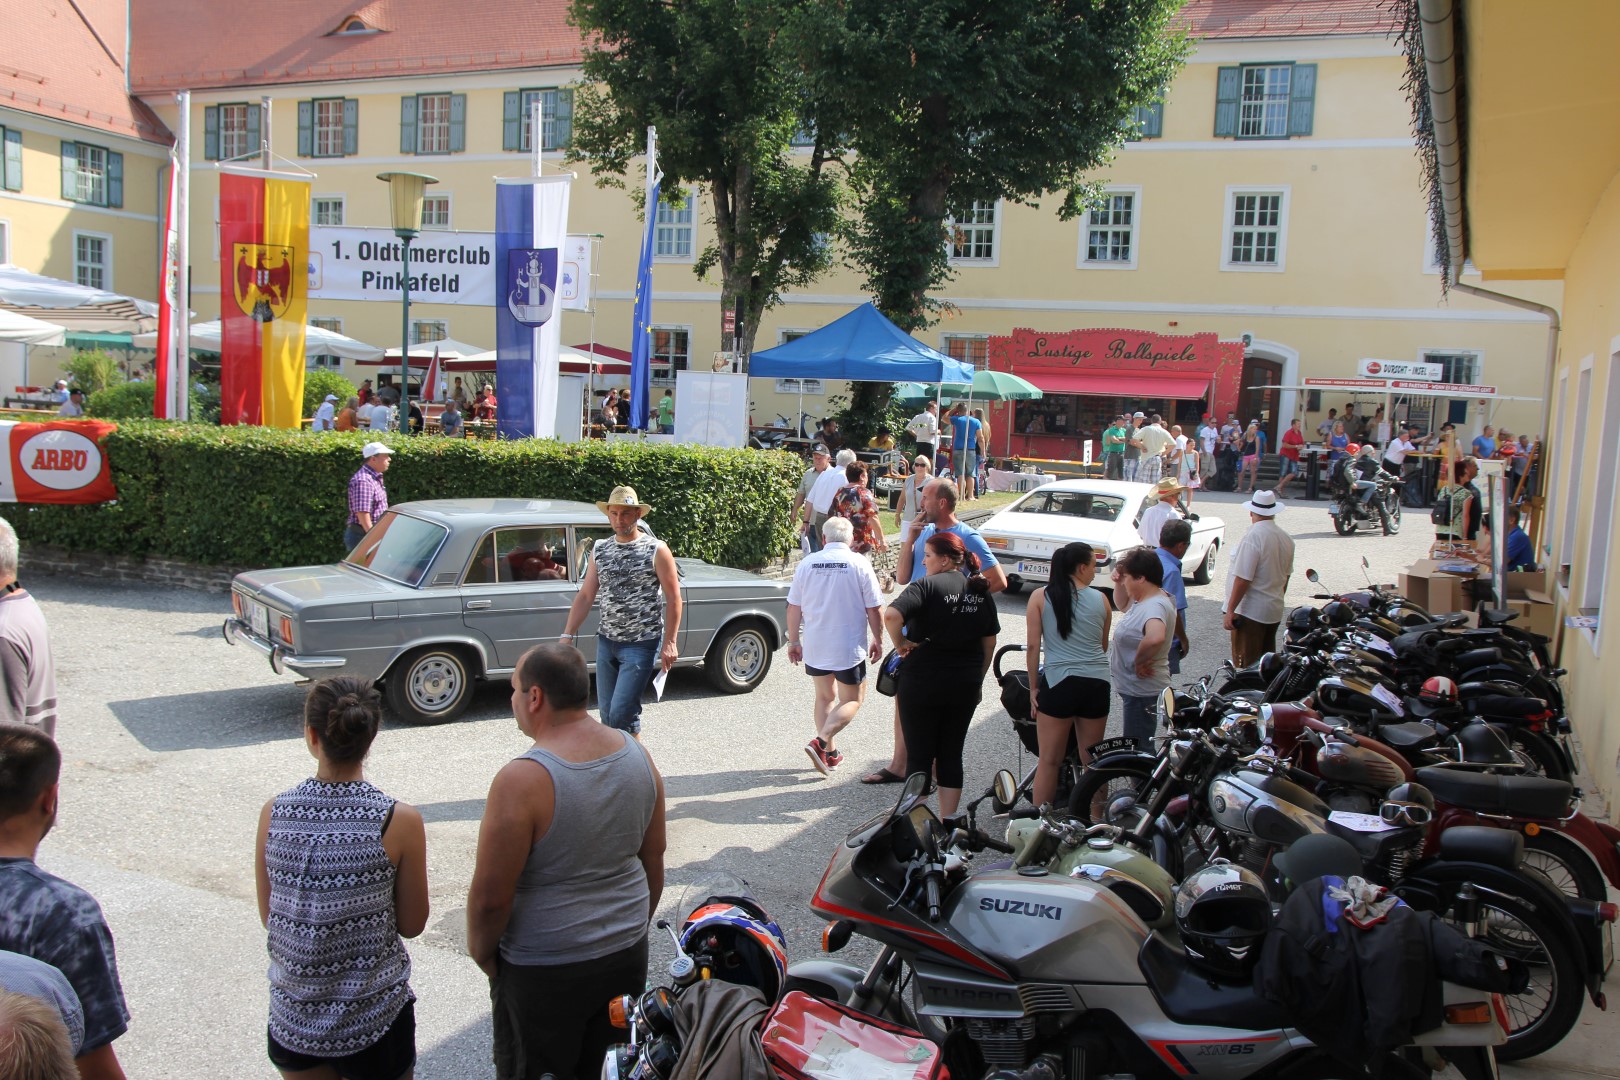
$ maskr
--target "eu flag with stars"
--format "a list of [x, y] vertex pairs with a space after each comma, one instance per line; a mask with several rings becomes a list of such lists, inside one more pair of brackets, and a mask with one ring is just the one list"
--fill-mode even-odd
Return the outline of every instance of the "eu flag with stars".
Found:
[[657, 215], [662, 175], [654, 170], [646, 201], [646, 226], [637, 274], [633, 319], [630, 380], [631, 405], [630, 412], [630, 426], [637, 430], [647, 430], [651, 400], [650, 367], [652, 348], [651, 323], [652, 273]]

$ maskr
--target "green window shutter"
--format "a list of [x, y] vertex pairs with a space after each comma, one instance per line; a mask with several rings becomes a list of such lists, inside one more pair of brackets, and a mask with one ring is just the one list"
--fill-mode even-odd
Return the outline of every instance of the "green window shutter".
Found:
[[343, 136], [343, 154], [347, 156], [357, 155], [358, 151], [358, 99], [344, 99], [342, 107]]
[[314, 150], [313, 127], [314, 103], [309, 100], [297, 101], [297, 154], [301, 157], [312, 157]]
[[1216, 108], [1214, 127], [1214, 137], [1237, 137], [1238, 127], [1241, 93], [1241, 67], [1218, 68]]
[[465, 151], [465, 132], [466, 98], [464, 94], [452, 94], [450, 98], [450, 124], [449, 128], [450, 152], [455, 153]]
[[78, 201], [78, 147], [76, 142], [65, 141], [61, 142], [61, 195], [64, 200]]
[[555, 146], [550, 149], [562, 149], [568, 146], [571, 141], [572, 113], [575, 92], [571, 89], [558, 89], [556, 93], [556, 111], [554, 119], [554, 128]]
[[108, 206], [118, 208], [123, 206], [123, 154], [118, 152], [108, 151], [106, 155], [106, 189]]
[[1150, 105], [1137, 108], [1135, 118], [1138, 130], [1137, 138], [1143, 139], [1152, 138], [1162, 137], [1163, 110], [1163, 102], [1155, 102]]
[[21, 132], [13, 129], [3, 129], [4, 139], [3, 185], [6, 190], [21, 191], [22, 185]]
[[1316, 64], [1295, 64], [1292, 70], [1288, 130], [1290, 136], [1307, 136], [1312, 135], [1316, 73]]
[[400, 152], [407, 154], [415, 153], [417, 145], [417, 100], [415, 96], [408, 95], [401, 98], [400, 142]]
[[522, 95], [521, 91], [508, 91], [503, 94], [503, 139], [502, 148], [506, 151], [519, 151], [523, 149], [521, 143], [521, 127]]
[[249, 104], [246, 110], [246, 136], [248, 152], [257, 155], [261, 152], [262, 137], [261, 130], [261, 106], [254, 104]]
[[206, 160], [218, 160], [219, 154], [218, 106], [207, 106], [204, 110], [204, 156]]

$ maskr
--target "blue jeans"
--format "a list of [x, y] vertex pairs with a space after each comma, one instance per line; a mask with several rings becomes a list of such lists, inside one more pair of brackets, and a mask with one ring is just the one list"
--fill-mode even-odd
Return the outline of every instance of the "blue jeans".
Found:
[[1140, 741], [1144, 748], [1150, 748], [1156, 725], [1157, 696], [1134, 696], [1121, 693], [1120, 697], [1123, 707], [1123, 735]]
[[345, 526], [344, 537], [344, 544], [346, 552], [352, 552], [366, 535], [366, 530], [356, 523], [351, 523]]
[[598, 706], [602, 724], [633, 734], [639, 734], [643, 694], [657, 671], [661, 637], [634, 642], [618, 642], [598, 635], [596, 677]]

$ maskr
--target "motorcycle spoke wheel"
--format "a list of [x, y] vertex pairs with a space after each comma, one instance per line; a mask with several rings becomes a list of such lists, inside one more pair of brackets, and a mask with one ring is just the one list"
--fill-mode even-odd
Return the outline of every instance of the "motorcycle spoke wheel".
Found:
[[1151, 774], [1141, 768], [1121, 767], [1098, 768], [1090, 766], [1081, 774], [1069, 796], [1069, 815], [1088, 824], [1110, 823], [1134, 830], [1141, 824], [1139, 810], [1147, 800], [1146, 788]]
[[1578, 843], [1560, 834], [1543, 830], [1533, 836], [1526, 836], [1523, 864], [1541, 873], [1561, 892], [1568, 895], [1599, 902], [1607, 901], [1607, 888], [1604, 879], [1583, 847]]
[[1482, 930], [1479, 940], [1503, 956], [1526, 964], [1530, 982], [1523, 993], [1502, 995], [1508, 1019], [1508, 1043], [1497, 1050], [1499, 1061], [1519, 1060], [1539, 1054], [1560, 1042], [1575, 1025], [1586, 997], [1579, 978], [1581, 963], [1560, 941], [1549, 934], [1545, 914], [1511, 897], [1481, 900]]

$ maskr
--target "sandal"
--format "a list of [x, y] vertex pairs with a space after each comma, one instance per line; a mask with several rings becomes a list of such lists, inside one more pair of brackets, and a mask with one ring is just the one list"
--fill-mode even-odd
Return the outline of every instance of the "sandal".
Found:
[[886, 768], [881, 768], [875, 772], [861, 779], [860, 783], [868, 785], [877, 785], [903, 782], [904, 778], [893, 773]]

